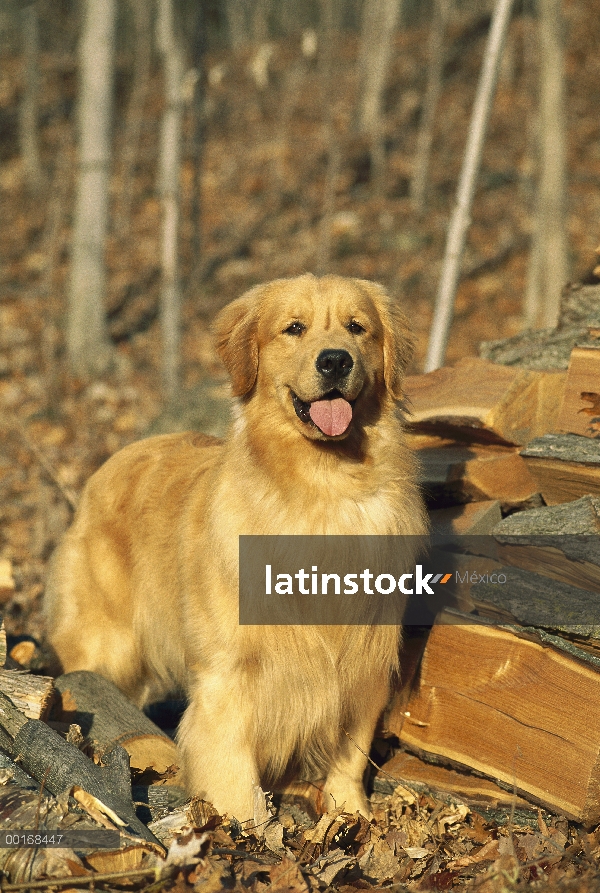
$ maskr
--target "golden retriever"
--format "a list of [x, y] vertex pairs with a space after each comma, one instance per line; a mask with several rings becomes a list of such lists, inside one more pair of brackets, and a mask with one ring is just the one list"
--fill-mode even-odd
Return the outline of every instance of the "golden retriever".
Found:
[[55, 554], [46, 593], [47, 633], [65, 671], [88, 669], [107, 675], [139, 706], [182, 688], [190, 699], [177, 736], [188, 792], [212, 801], [217, 809], [245, 821], [253, 816], [253, 786], [272, 784], [291, 768], [313, 766], [325, 773], [324, 804], [370, 815], [363, 784], [366, 756], [397, 665], [400, 634], [398, 626], [241, 626], [238, 621], [238, 534], [420, 534], [426, 531], [425, 515], [397, 404], [411, 347], [407, 321], [398, 307], [376, 283], [330, 275], [319, 278], [309, 274], [255, 287], [223, 309], [214, 324], [218, 351], [231, 378], [236, 414], [226, 441], [191, 433], [155, 437], [132, 444], [114, 455], [87, 483], [73, 524]]

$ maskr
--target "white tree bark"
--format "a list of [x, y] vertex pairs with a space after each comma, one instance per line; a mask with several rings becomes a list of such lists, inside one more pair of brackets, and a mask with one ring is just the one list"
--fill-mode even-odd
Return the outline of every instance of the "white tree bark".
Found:
[[561, 292], [568, 278], [568, 254], [566, 232], [566, 152], [562, 7], [561, 0], [544, 0], [539, 4], [540, 72], [539, 171], [533, 246], [531, 253], [523, 321], [527, 327], [555, 328], [559, 317]]
[[429, 173], [429, 167], [436, 111], [441, 92], [444, 63], [444, 39], [450, 14], [451, 0], [435, 0], [428, 49], [428, 62], [427, 83], [415, 155], [414, 169], [410, 184], [410, 195], [416, 212], [422, 214], [425, 208], [426, 193]]
[[503, 48], [514, 0], [496, 0], [495, 6], [476, 94], [454, 208], [449, 226], [439, 287], [435, 305], [425, 366], [426, 373], [443, 365], [449, 335], [467, 231], [470, 224], [470, 215], [486, 132], [497, 80]]
[[38, 143], [38, 62], [39, 42], [37, 5], [33, 3], [21, 10], [23, 41], [24, 71], [24, 86], [19, 112], [19, 126], [20, 148], [27, 185], [34, 190], [40, 187], [42, 180], [42, 171]]
[[180, 359], [181, 295], [178, 249], [180, 202], [180, 191], [179, 187], [183, 112], [182, 83], [184, 72], [184, 56], [175, 27], [173, 0], [158, 0], [158, 14], [156, 26], [157, 46], [163, 61], [164, 84], [166, 104], [161, 126], [160, 145], [160, 171], [159, 178], [162, 206], [162, 286], [160, 312], [163, 344], [163, 386], [167, 397], [172, 397], [178, 387]]
[[106, 277], [104, 252], [108, 215], [109, 180], [111, 157], [111, 131], [114, 41], [116, 0], [85, 0], [83, 26], [78, 49], [80, 82], [78, 105], [78, 173], [68, 305], [67, 343], [70, 366], [74, 373], [84, 375], [93, 374], [105, 369], [110, 359], [104, 308]]
[[365, 0], [361, 29], [361, 39], [359, 53], [359, 75], [361, 82], [359, 105], [359, 129], [365, 133], [372, 133], [377, 130], [381, 116], [383, 95], [392, 53], [392, 42], [400, 12], [401, 0]]

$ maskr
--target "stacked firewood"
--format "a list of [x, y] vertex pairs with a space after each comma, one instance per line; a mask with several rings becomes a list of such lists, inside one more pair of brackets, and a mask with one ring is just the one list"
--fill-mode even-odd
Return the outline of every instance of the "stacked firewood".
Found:
[[[560, 327], [552, 332], [530, 333], [484, 347], [485, 358], [468, 358], [451, 367], [408, 379], [406, 389], [411, 441], [421, 461], [423, 487], [430, 509], [434, 537], [449, 538], [449, 569], [454, 571], [454, 585], [426, 638], [408, 636], [403, 690], [397, 694], [386, 724], [411, 754], [451, 767], [473, 770], [534, 802], [590, 825], [600, 820], [600, 433], [600, 286], [571, 289], [565, 293]], [[418, 761], [403, 754], [399, 771], [427, 776], [433, 786], [474, 784], [454, 770], [445, 777], [439, 766], [427, 772]], [[496, 800], [507, 797], [496, 787]]]

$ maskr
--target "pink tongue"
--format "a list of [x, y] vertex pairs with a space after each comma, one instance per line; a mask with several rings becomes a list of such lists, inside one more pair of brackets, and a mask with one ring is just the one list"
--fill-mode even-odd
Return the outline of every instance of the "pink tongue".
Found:
[[309, 414], [312, 420], [323, 433], [329, 436], [335, 436], [344, 433], [348, 427], [352, 419], [352, 406], [344, 399], [340, 397], [330, 400], [321, 400], [313, 402], [310, 406]]

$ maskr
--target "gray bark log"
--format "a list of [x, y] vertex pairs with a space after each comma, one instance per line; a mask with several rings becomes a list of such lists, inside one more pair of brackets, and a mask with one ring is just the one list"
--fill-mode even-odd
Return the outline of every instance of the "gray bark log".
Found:
[[57, 733], [39, 720], [28, 720], [4, 694], [0, 693], [0, 744], [20, 766], [34, 778], [44, 785], [45, 790], [57, 795], [70, 791], [73, 786], [79, 786], [114, 811], [127, 825], [130, 833], [156, 844], [156, 838], [137, 817], [130, 793], [129, 759], [125, 750], [117, 745], [103, 756], [103, 767], [97, 766], [77, 748], [67, 742]]
[[56, 689], [62, 700], [62, 707], [52, 712], [64, 722], [77, 723], [81, 728], [83, 734], [99, 744], [101, 749], [107, 749], [118, 743], [124, 745], [129, 739], [148, 738], [156, 738], [171, 743], [171, 739], [141, 711], [125, 697], [115, 685], [100, 675], [86, 671], [76, 671], [59, 676], [56, 680]]

